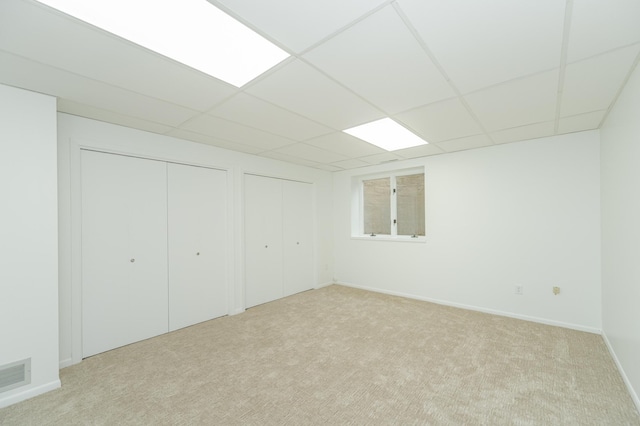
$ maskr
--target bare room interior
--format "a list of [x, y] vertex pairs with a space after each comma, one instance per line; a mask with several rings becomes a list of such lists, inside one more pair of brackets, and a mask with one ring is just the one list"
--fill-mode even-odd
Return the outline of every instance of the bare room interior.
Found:
[[291, 1], [206, 0], [156, 1], [4, 0], [0, 1], [0, 178], [3, 204], [0, 229], [0, 424], [619, 424], [640, 425], [640, 265], [637, 242], [640, 238], [640, 167], [640, 0], [446, 1], [405, 0]]

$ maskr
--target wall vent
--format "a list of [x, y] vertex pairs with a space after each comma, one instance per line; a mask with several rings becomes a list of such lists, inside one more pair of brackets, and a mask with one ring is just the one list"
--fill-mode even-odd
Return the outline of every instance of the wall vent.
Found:
[[31, 384], [31, 358], [0, 366], [0, 393], [26, 385]]

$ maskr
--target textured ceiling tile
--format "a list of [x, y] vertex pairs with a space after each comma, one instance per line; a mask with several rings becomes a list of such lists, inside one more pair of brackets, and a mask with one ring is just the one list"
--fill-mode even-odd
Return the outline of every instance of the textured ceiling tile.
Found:
[[384, 114], [308, 65], [300, 61], [293, 61], [248, 88], [247, 92], [265, 100], [272, 102], [288, 110], [293, 111], [336, 130], [342, 130], [381, 118]]
[[342, 155], [313, 146], [302, 143], [298, 143], [275, 150], [277, 152], [296, 157], [301, 158], [319, 163], [332, 163], [347, 159], [347, 157]]
[[339, 0], [305, 1], [276, 0], [264, 1], [221, 0], [216, 1], [229, 9], [233, 13], [239, 15], [251, 26], [268, 35], [290, 49], [298, 53], [333, 33], [371, 10], [384, 2], [384, 0]]
[[164, 134], [173, 128], [159, 123], [155, 123], [120, 114], [115, 112], [103, 110], [92, 106], [82, 104], [65, 99], [58, 99], [57, 104], [57, 110], [60, 112], [110, 123], [160, 134]]
[[386, 153], [377, 154], [360, 158], [361, 160], [373, 165], [378, 164], [395, 161], [403, 158], [395, 153], [389, 152], [384, 152]]
[[254, 146], [266, 151], [295, 143], [294, 141], [256, 129], [205, 114], [203, 114], [185, 123], [181, 127], [182, 129], [198, 133], [220, 139], [241, 143], [245, 145]]
[[423, 145], [404, 149], [393, 151], [394, 154], [406, 159], [422, 157], [440, 154], [444, 153], [444, 151], [436, 145], [432, 144], [426, 144], [428, 145]]
[[344, 170], [343, 168], [335, 166], [336, 165], [329, 165], [324, 164], [316, 166], [317, 169], [333, 172]]
[[561, 134], [595, 129], [598, 128], [606, 112], [607, 111], [602, 110], [573, 116], [560, 118], [558, 129], [558, 133]]
[[453, 152], [484, 147], [493, 145], [492, 141], [485, 135], [476, 135], [450, 140], [438, 143], [438, 146], [447, 152]]
[[349, 157], [358, 157], [382, 153], [386, 152], [385, 150], [347, 134], [343, 132], [336, 132], [306, 141], [305, 143]]
[[582, 59], [630, 44], [640, 42], [640, 1], [634, 0], [613, 0], [599, 1], [579, 0], [573, 2], [572, 16], [568, 49], [568, 61], [571, 62]]
[[341, 161], [333, 163], [331, 164], [337, 167], [339, 167], [343, 169], [351, 169], [363, 167], [368, 166], [371, 164], [357, 159], [351, 159], [349, 160]]
[[428, 105], [397, 115], [394, 118], [408, 126], [430, 143], [482, 133], [482, 130], [458, 98], [451, 99]]
[[267, 151], [269, 152], [264, 152], [259, 155], [264, 157], [278, 160], [310, 167], [317, 167], [322, 164], [317, 162], [304, 159], [299, 157], [288, 155], [284, 153], [275, 151]]
[[388, 113], [392, 114], [449, 97], [454, 96], [453, 90], [391, 5], [374, 14], [307, 53], [304, 58]]
[[640, 50], [640, 44], [630, 47], [603, 54], [581, 61], [567, 65], [565, 73], [565, 80], [562, 97], [561, 116], [574, 115], [608, 108], [625, 81], [630, 69]]
[[565, 7], [565, 1], [551, 0], [523, 1], [503, 0], [426, 1], [422, 0], [398, 0], [400, 7], [408, 14], [409, 18], [456, 86], [464, 93], [504, 81], [559, 67]]
[[264, 151], [263, 149], [245, 145], [235, 142], [227, 141], [204, 135], [179, 129], [175, 129], [165, 134], [165, 135], [182, 139], [214, 146], [235, 151], [251, 154], [257, 154]]
[[165, 124], [170, 127], [174, 127], [196, 115], [196, 111], [160, 100], [115, 87], [11, 54], [0, 51], [0, 82], [17, 87], [21, 87], [81, 104], [146, 121]]
[[332, 132], [333, 130], [294, 113], [244, 93], [240, 93], [211, 111], [212, 115], [282, 136], [293, 140], [301, 141]]
[[499, 131], [491, 134], [491, 136], [495, 143], [499, 144], [519, 141], [544, 137], [550, 136], [554, 134], [554, 130], [555, 122], [538, 123]]
[[558, 77], [558, 71], [547, 72], [497, 85], [465, 96], [468, 103], [485, 128], [489, 131], [510, 128], [523, 125], [551, 120], [555, 118], [556, 108]]

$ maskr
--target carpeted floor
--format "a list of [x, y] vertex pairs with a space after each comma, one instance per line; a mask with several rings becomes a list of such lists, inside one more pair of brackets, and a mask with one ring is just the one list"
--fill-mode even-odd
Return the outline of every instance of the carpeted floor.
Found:
[[255, 307], [240, 315], [217, 319], [86, 359], [80, 364], [61, 370], [62, 388], [58, 390], [0, 410], [0, 425], [162, 425], [302, 425], [306, 424], [493, 425], [640, 425], [640, 418], [601, 337], [597, 335], [380, 294], [335, 285]]

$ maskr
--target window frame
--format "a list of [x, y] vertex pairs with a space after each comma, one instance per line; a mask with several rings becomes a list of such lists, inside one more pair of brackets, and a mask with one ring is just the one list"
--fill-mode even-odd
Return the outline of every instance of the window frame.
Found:
[[[397, 186], [396, 177], [418, 174], [423, 174], [425, 193], [426, 191], [426, 173], [424, 167], [415, 167], [407, 169], [400, 169], [352, 177], [352, 186], [351, 195], [352, 195], [351, 239], [375, 241], [418, 242], [426, 242], [426, 192], [425, 195], [425, 236], [397, 235]], [[390, 200], [391, 217], [390, 218], [391, 234], [383, 234], [369, 235], [364, 233], [364, 181], [376, 179], [389, 178], [391, 191]], [[396, 223], [393, 223], [395, 218]]]

